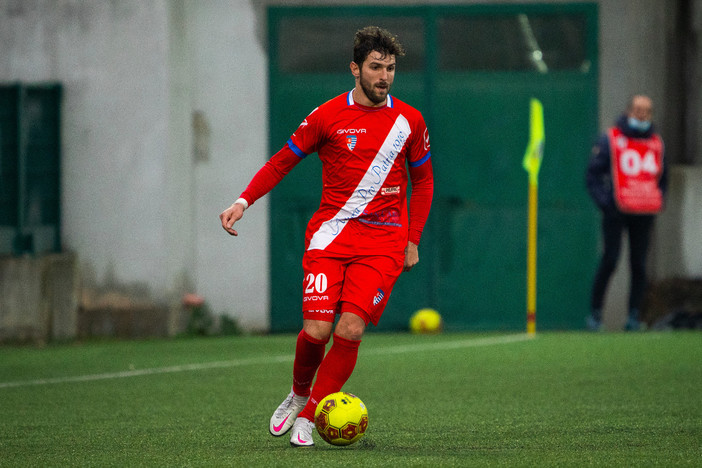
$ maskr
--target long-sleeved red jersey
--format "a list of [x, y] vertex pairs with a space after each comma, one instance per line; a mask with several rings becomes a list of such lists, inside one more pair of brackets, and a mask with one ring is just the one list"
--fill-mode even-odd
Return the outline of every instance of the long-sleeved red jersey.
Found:
[[[306, 235], [306, 250], [318, 249], [341, 254], [379, 254], [402, 255], [408, 240], [418, 245], [429, 212], [433, 193], [433, 177], [428, 129], [420, 112], [402, 101], [388, 95], [387, 105], [379, 108], [366, 107], [355, 103], [350, 91], [332, 99], [315, 109], [300, 125], [284, 147], [278, 152], [259, 170], [241, 196], [250, 204], [267, 193], [296, 165], [309, 154], [317, 152], [323, 166], [323, 187], [320, 206], [308, 224]], [[412, 193], [408, 217], [407, 202], [408, 170], [412, 185]]]

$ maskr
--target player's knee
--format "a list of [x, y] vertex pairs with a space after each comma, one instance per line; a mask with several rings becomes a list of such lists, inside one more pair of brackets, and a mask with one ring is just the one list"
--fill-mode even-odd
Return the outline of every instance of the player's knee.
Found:
[[334, 333], [339, 336], [346, 339], [356, 341], [361, 341], [365, 327], [363, 326], [359, 327], [348, 324], [343, 324], [339, 323], [336, 328]]
[[303, 320], [303, 328], [306, 333], [313, 338], [320, 340], [326, 340], [328, 341], [331, 335], [332, 327], [332, 323], [323, 321], [315, 320]]
[[347, 339], [357, 341], [361, 339], [365, 330], [366, 324], [365, 320], [357, 313], [345, 308], [334, 331], [335, 334]]
[[361, 341], [363, 336], [363, 331], [357, 330], [351, 330], [347, 328], [343, 328], [337, 327], [334, 333], [339, 336], [348, 340], [355, 341]]

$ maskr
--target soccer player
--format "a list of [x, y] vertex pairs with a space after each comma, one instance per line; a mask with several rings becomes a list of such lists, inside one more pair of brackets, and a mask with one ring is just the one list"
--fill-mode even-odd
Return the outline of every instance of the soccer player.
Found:
[[[317, 153], [323, 165], [321, 204], [307, 225], [303, 263], [303, 326], [297, 338], [291, 391], [271, 417], [269, 428], [271, 435], [281, 436], [291, 430], [291, 445], [296, 446], [313, 446], [314, 413], [319, 400], [341, 389], [354, 370], [362, 336], [369, 323], [377, 325], [400, 272], [410, 270], [419, 262], [418, 245], [430, 208], [433, 192], [433, 175], [428, 131], [420, 112], [389, 94], [396, 72], [396, 57], [404, 54], [404, 49], [395, 36], [378, 27], [366, 27], [356, 32], [350, 69], [355, 81], [355, 87], [317, 107], [303, 121], [287, 142], [256, 174], [238, 199], [220, 215], [222, 227], [231, 235], [239, 235], [233, 226], [254, 202], [268, 192], [295, 166], [312, 153]], [[408, 172], [412, 187], [408, 214], [407, 203]], [[324, 354], [333, 330], [333, 344]]]

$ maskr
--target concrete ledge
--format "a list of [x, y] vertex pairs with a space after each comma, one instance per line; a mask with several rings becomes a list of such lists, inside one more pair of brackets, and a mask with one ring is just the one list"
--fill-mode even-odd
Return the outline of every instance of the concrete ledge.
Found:
[[42, 344], [47, 342], [96, 337], [129, 338], [161, 337], [174, 336], [186, 330], [190, 313], [178, 300], [172, 304], [161, 304], [153, 301], [145, 291], [124, 291], [116, 286], [99, 290], [82, 287], [76, 255], [67, 253], [38, 256], [0, 257], [0, 343], [25, 343]]
[[93, 309], [80, 308], [78, 315], [78, 338], [99, 337], [131, 338], [162, 337], [169, 336], [169, 321], [170, 313], [167, 308], [154, 305], [146, 305], [126, 308], [104, 307]]
[[130, 287], [115, 285], [97, 288], [84, 287], [81, 292], [80, 305], [78, 309], [77, 332], [77, 338], [100, 337], [128, 338], [167, 337], [178, 335], [186, 330], [189, 316], [189, 312], [180, 301], [169, 304], [154, 301], [146, 290], [135, 287]]
[[27, 342], [42, 343], [52, 340], [74, 339], [76, 333], [79, 287], [76, 255], [69, 253], [39, 256], [7, 257], [0, 258], [0, 342]]

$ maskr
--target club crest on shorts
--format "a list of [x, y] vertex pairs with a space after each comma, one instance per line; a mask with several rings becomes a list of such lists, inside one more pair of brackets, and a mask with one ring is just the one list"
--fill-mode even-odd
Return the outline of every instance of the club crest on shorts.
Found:
[[351, 151], [355, 148], [357, 140], [357, 136], [353, 135], [348, 135], [350, 136], [346, 136], [346, 143], [349, 150]]
[[384, 292], [380, 289], [377, 289], [378, 293], [374, 296], [373, 301], [373, 305], [376, 306], [383, 300], [384, 296]]

